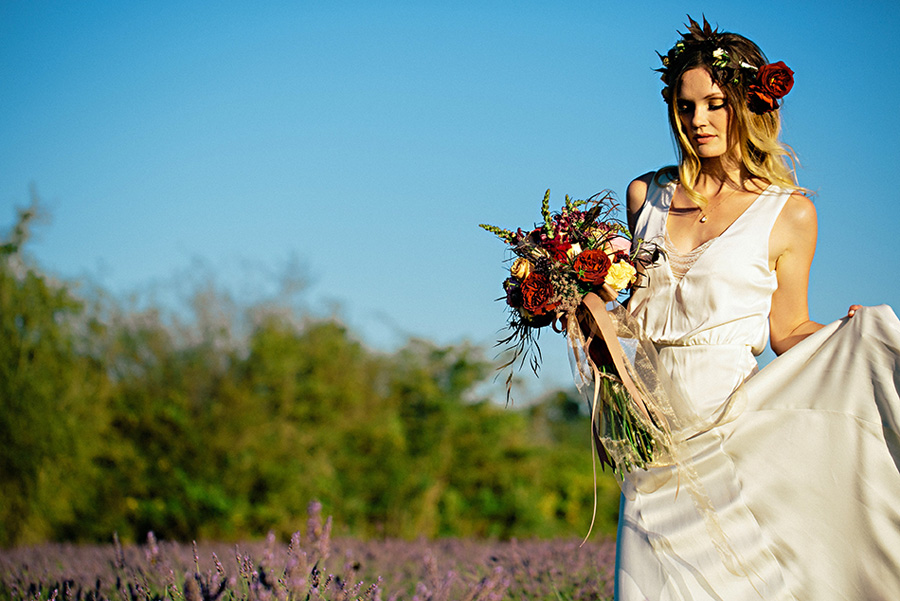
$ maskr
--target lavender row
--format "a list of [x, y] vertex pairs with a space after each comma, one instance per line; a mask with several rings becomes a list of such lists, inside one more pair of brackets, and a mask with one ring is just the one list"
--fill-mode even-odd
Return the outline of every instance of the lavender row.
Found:
[[234, 545], [213, 543], [189, 544], [158, 540], [150, 533], [144, 545], [92, 545], [48, 544], [0, 551], [0, 599], [130, 600], [171, 599], [179, 601], [265, 599], [400, 601], [602, 600], [611, 599], [614, 544], [608, 540], [590, 541], [583, 545], [580, 540], [524, 540], [494, 541], [455, 539], [405, 541], [396, 539], [366, 541], [331, 537], [331, 518], [321, 520], [321, 506], [311, 503], [306, 534], [296, 533], [290, 541], [278, 541], [273, 534], [265, 540]]

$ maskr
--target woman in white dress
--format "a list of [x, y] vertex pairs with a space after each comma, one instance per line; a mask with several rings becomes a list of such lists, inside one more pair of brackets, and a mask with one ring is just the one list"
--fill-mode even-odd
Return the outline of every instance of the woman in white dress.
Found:
[[[681, 464], [634, 471], [625, 479], [620, 513], [615, 598], [623, 600], [900, 600], [900, 323], [888, 307], [851, 307], [846, 318], [825, 326], [808, 319], [807, 284], [816, 242], [816, 214], [812, 203], [794, 183], [790, 155], [779, 142], [779, 99], [791, 89], [793, 73], [782, 63], [770, 65], [757, 46], [743, 37], [691, 22], [687, 32], [663, 59], [663, 77], [672, 130], [680, 151], [678, 167], [647, 174], [631, 182], [627, 196], [629, 223], [635, 238], [657, 243], [665, 252], [647, 271], [644, 284], [630, 299], [629, 310], [658, 351], [661, 368], [671, 378], [677, 423], [671, 425]], [[762, 352], [768, 339], [778, 358], [759, 372], [754, 356]]]

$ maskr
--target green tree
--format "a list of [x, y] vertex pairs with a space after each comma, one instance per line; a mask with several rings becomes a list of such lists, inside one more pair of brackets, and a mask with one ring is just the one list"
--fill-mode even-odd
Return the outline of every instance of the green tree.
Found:
[[64, 283], [51, 280], [28, 265], [21, 252], [38, 207], [35, 203], [20, 211], [15, 226], [0, 246], [0, 544], [35, 542], [60, 533], [75, 534], [81, 516], [91, 505], [91, 484], [98, 476], [95, 460], [108, 417], [105, 410], [105, 398], [108, 388], [101, 365], [80, 347], [84, 336], [94, 325], [85, 316], [83, 304], [76, 299]]
[[[141, 540], [150, 529], [163, 538], [239, 539], [275, 531], [284, 535], [303, 529], [308, 501], [319, 498], [346, 535], [404, 537], [578, 535], [586, 532], [594, 500], [588, 418], [568, 393], [553, 393], [524, 408], [505, 408], [478, 393], [493, 370], [479, 348], [464, 344], [443, 346], [414, 339], [392, 354], [369, 349], [339, 320], [314, 318], [273, 301], [237, 306], [210, 283], [195, 289], [188, 312], [165, 310], [156, 304], [125, 305], [94, 288], [90, 302], [78, 299], [73, 284], [54, 280], [29, 263], [22, 252], [36, 208], [24, 209], [0, 247], [0, 545], [47, 540], [108, 540], [113, 531], [125, 540]], [[601, 474], [597, 532], [613, 532], [619, 493], [611, 476]]]

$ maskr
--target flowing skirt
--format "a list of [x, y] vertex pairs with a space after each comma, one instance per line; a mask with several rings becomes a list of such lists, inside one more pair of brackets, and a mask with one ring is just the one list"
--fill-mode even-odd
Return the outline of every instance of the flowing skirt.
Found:
[[693, 480], [713, 510], [704, 512], [679, 468], [661, 467], [635, 473], [624, 485], [619, 524], [615, 598], [625, 601], [715, 600], [900, 600], [900, 323], [888, 306], [864, 308], [853, 317], [829, 324], [756, 373], [746, 360], [750, 350], [731, 347], [665, 347], [658, 356], [682, 394], [696, 404], [700, 415], [715, 418], [682, 438]]

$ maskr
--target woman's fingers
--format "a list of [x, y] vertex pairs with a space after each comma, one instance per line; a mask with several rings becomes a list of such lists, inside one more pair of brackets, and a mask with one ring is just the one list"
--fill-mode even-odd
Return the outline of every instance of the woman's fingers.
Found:
[[847, 315], [849, 317], [853, 317], [858, 309], [862, 308], [862, 306], [860, 305], [854, 304], [849, 307]]
[[616, 300], [618, 297], [618, 292], [614, 289], [608, 284], [604, 283], [602, 288], [599, 294], [600, 298], [605, 302], [610, 302]]

